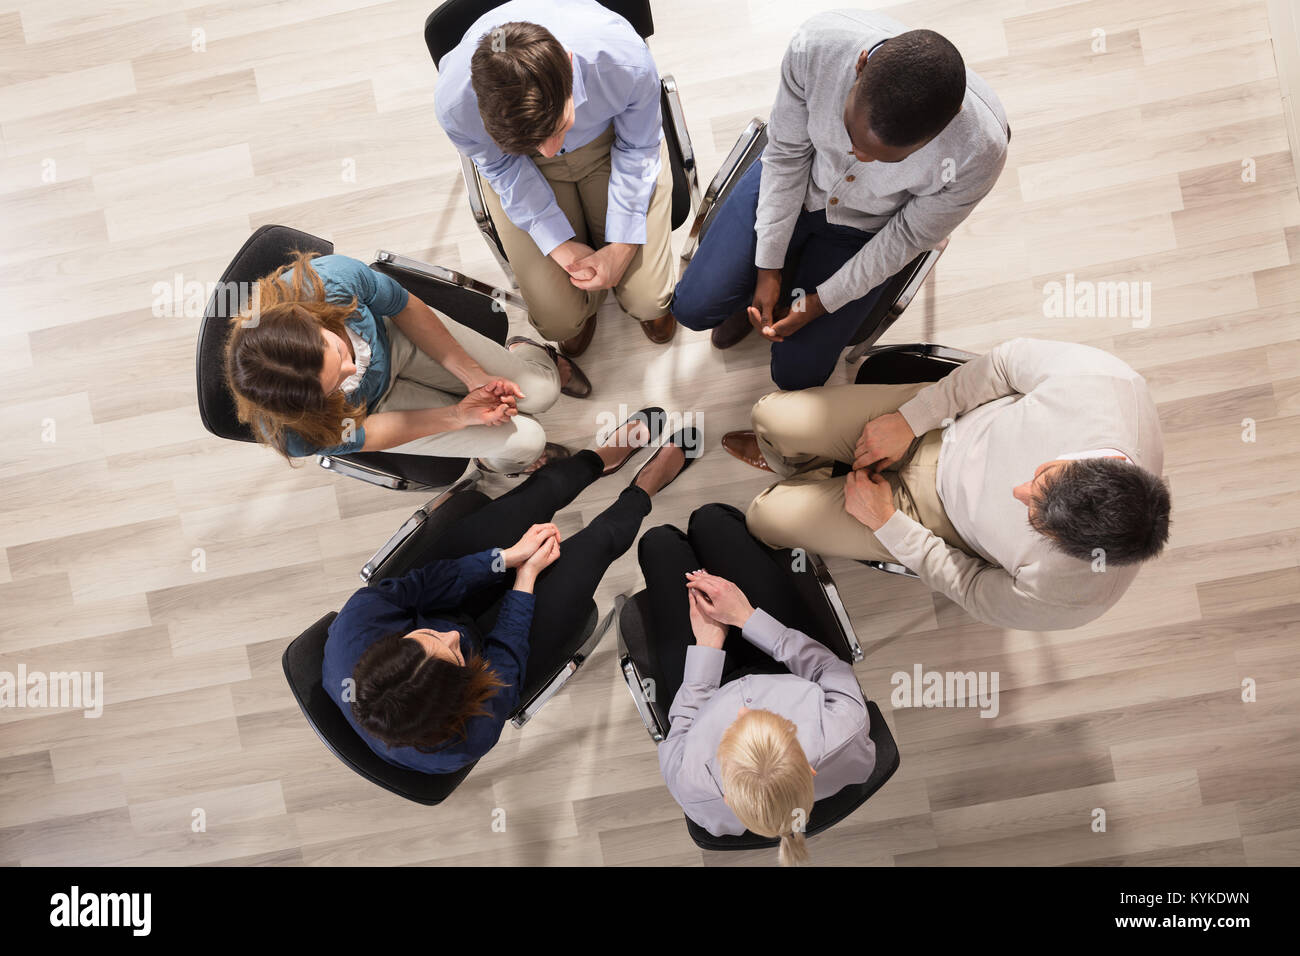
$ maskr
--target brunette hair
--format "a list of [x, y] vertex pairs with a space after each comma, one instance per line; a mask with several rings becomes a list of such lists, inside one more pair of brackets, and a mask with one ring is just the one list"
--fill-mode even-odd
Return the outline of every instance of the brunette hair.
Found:
[[352, 404], [339, 389], [326, 395], [320, 381], [326, 348], [320, 329], [325, 328], [347, 341], [346, 319], [357, 310], [357, 299], [345, 304], [327, 301], [322, 279], [309, 262], [318, 254], [298, 251], [290, 263], [258, 281], [250, 307], [231, 319], [232, 327], [225, 349], [225, 375], [240, 421], [250, 426], [256, 438], [289, 458], [285, 431], [292, 430], [305, 442], [320, 449], [342, 444], [346, 423], [358, 429], [367, 414], [364, 404]]
[[471, 718], [491, 713], [485, 704], [504, 684], [481, 656], [471, 655], [463, 667], [429, 655], [421, 643], [400, 633], [387, 636], [366, 649], [352, 672], [356, 687], [352, 710], [359, 724], [374, 737], [391, 746], [410, 746], [429, 753], [466, 737], [465, 725]]
[[540, 25], [524, 22], [511, 22], [495, 27], [481, 38], [471, 59], [471, 80], [485, 130], [501, 150], [509, 154], [528, 155], [557, 132], [564, 118], [568, 99], [572, 96], [573, 73], [569, 55], [551, 32]]
[[880, 44], [863, 70], [855, 88], [854, 110], [867, 117], [871, 128], [884, 144], [895, 147], [908, 147], [939, 134], [960, 111], [966, 91], [966, 75], [964, 61], [955, 46], [943, 36], [931, 30], [912, 30], [890, 38]]

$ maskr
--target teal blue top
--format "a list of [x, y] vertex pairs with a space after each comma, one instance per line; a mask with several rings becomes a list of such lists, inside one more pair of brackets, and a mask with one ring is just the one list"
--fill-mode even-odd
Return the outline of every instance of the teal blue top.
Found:
[[[382, 317], [396, 315], [407, 306], [409, 293], [391, 277], [374, 271], [357, 259], [340, 255], [330, 255], [312, 259], [311, 264], [322, 280], [327, 301], [345, 304], [356, 298], [357, 307], [345, 324], [371, 347], [370, 363], [358, 386], [346, 395], [351, 403], [364, 403], [368, 413], [387, 390], [390, 376], [390, 344]], [[365, 443], [365, 433], [362, 425], [356, 429], [353, 441], [326, 448], [313, 447], [290, 429], [285, 431], [287, 451], [292, 458], [318, 454], [341, 455], [360, 451]], [[293, 276], [290, 270], [284, 278]]]

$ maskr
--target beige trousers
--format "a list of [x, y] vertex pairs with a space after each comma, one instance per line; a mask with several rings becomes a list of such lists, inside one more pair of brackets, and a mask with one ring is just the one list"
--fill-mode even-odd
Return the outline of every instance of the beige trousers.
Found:
[[[788, 477], [759, 494], [750, 505], [746, 519], [750, 531], [771, 547], [802, 547], [826, 556], [893, 562], [897, 560], [869, 529], [845, 510], [845, 477], [830, 477], [834, 462], [852, 463], [856, 444], [867, 421], [895, 411], [929, 383], [899, 385], [841, 385], [769, 393], [753, 407], [753, 422], [760, 449], [775, 472]], [[937, 493], [937, 467], [943, 432], [937, 428], [915, 439], [903, 457], [883, 473], [892, 488], [894, 506], [956, 548], [973, 553], [950, 524]]]
[[[449, 333], [486, 372], [513, 380], [526, 395], [517, 402], [520, 414], [499, 426], [476, 426], [422, 437], [387, 451], [450, 457], [481, 457], [489, 467], [499, 471], [517, 471], [533, 463], [542, 453], [547, 439], [543, 428], [530, 414], [548, 410], [560, 396], [559, 374], [544, 348], [523, 343], [511, 350], [438, 312]], [[374, 407], [375, 412], [416, 410], [454, 405], [468, 392], [463, 382], [415, 344], [388, 317], [384, 318], [390, 344], [390, 386]]]
[[[543, 255], [529, 234], [510, 221], [490, 184], [480, 178], [488, 211], [495, 225], [527, 306], [531, 323], [549, 341], [563, 341], [578, 334], [604, 301], [606, 290], [588, 291], [574, 287], [567, 272], [548, 255]], [[646, 243], [639, 248], [613, 292], [621, 307], [634, 318], [646, 322], [668, 314], [675, 282], [671, 245], [672, 175], [666, 145], [661, 141], [661, 167], [647, 212]], [[551, 186], [557, 202], [575, 231], [575, 240], [597, 249], [605, 244], [605, 228], [614, 130], [612, 125], [605, 133], [583, 147], [550, 158], [535, 154], [531, 158]]]

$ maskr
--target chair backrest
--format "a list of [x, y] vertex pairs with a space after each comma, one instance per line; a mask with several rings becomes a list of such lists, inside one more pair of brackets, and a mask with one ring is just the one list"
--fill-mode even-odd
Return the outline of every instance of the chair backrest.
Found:
[[293, 641], [285, 650], [282, 660], [283, 668], [290, 687], [308, 723], [331, 752], [350, 768], [373, 783], [406, 799], [425, 805], [435, 805], [442, 802], [465, 778], [473, 768], [474, 762], [451, 774], [428, 774], [396, 766], [378, 756], [351, 726], [322, 686], [322, 665], [328, 629], [336, 614], [330, 611]]
[[[436, 68], [446, 54], [460, 43], [471, 26], [490, 10], [502, 5], [505, 0], [447, 0], [429, 15], [424, 26], [425, 42]], [[643, 39], [648, 39], [655, 30], [649, 0], [600, 0], [603, 6], [624, 17]]]
[[962, 364], [961, 360], [938, 357], [891, 348], [869, 354], [857, 371], [855, 378], [856, 384], [905, 384], [936, 381], [946, 376]]
[[231, 330], [230, 318], [240, 311], [236, 303], [248, 304], [249, 298], [229, 294], [229, 290], [251, 289], [255, 282], [291, 261], [294, 253], [299, 250], [327, 254], [333, 253], [333, 244], [318, 237], [282, 225], [263, 225], [253, 233], [228, 265], [207, 305], [198, 338], [196, 362], [197, 395], [201, 420], [209, 432], [221, 438], [251, 442], [255, 440], [251, 430], [237, 419], [234, 401], [227, 386], [224, 368], [224, 352]]
[[924, 266], [929, 250], [918, 255], [901, 270], [886, 281], [874, 305], [848, 344], [852, 346], [868, 340], [877, 341], [899, 316], [894, 310], [895, 303], [916, 274]]
[[369, 581], [372, 585], [388, 578], [399, 577], [415, 567], [423, 566], [433, 560], [435, 544], [455, 522], [478, 511], [492, 499], [476, 489], [469, 488], [445, 496], [415, 529], [373, 569]]
[[[868, 699], [867, 703], [870, 725], [869, 735], [875, 744], [876, 762], [871, 774], [865, 782], [844, 787], [836, 793], [815, 803], [808, 820], [805, 835], [811, 837], [828, 829], [854, 812], [887, 782], [899, 767], [901, 759], [894, 739], [877, 705]], [[715, 836], [686, 817], [688, 831], [695, 844], [705, 849], [724, 851], [759, 849], [779, 846], [780, 840], [759, 836], [750, 832], [737, 836]]]

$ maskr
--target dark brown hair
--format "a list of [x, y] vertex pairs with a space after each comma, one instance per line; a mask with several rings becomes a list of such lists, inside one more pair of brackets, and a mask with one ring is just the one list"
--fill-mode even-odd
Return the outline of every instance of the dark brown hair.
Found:
[[357, 694], [351, 710], [360, 725], [374, 737], [391, 746], [411, 746], [426, 753], [466, 737], [465, 725], [469, 719], [490, 713], [485, 702], [505, 685], [482, 657], [471, 654], [463, 667], [429, 655], [421, 643], [402, 634], [392, 634], [375, 643], [364, 652], [353, 671]]
[[[288, 457], [285, 432], [290, 428], [309, 444], [322, 449], [342, 444], [345, 420], [352, 419], [354, 429], [360, 428], [366, 414], [364, 404], [351, 404], [339, 389], [326, 396], [320, 382], [326, 346], [320, 330], [327, 329], [347, 342], [346, 319], [358, 309], [355, 297], [347, 304], [327, 302], [322, 279], [309, 262], [317, 254], [296, 252], [291, 263], [258, 281], [251, 308], [232, 318], [232, 328], [225, 349], [225, 373], [239, 420], [249, 426], [257, 438]], [[283, 277], [292, 269], [292, 282]]]
[[1132, 463], [1104, 457], [1069, 461], [1040, 484], [1046, 485], [1033, 495], [1029, 516], [1031, 528], [1048, 537], [1063, 552], [1084, 561], [1094, 560], [1102, 550], [1106, 563], [1120, 566], [1136, 564], [1158, 556], [1169, 538], [1171, 503], [1170, 492], [1161, 478]]
[[572, 65], [568, 54], [551, 32], [539, 25], [525, 22], [511, 22], [495, 27], [481, 38], [471, 59], [471, 80], [485, 129], [500, 149], [509, 154], [528, 155], [557, 132], [564, 118], [567, 102], [572, 94]]

